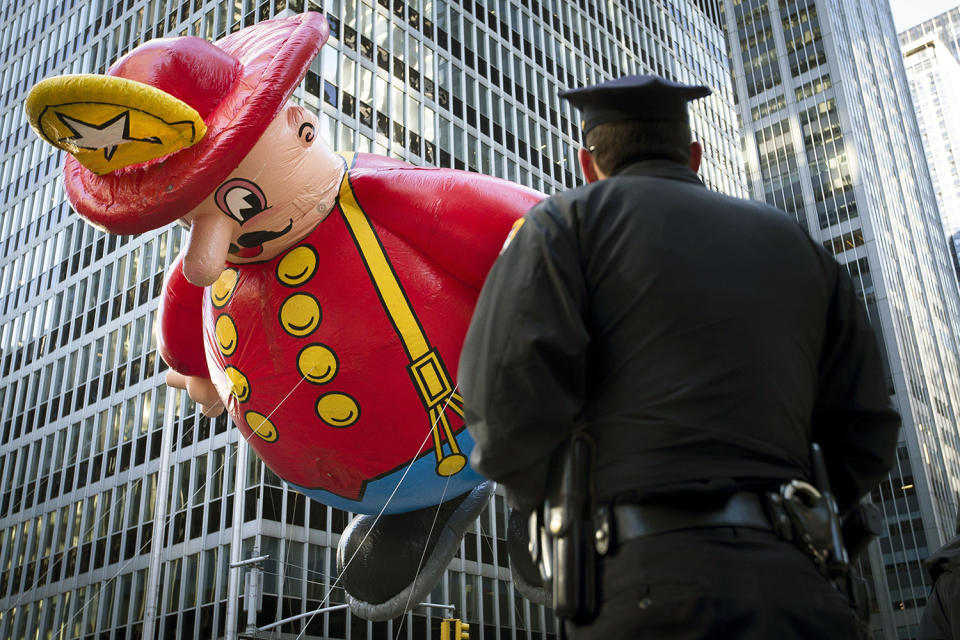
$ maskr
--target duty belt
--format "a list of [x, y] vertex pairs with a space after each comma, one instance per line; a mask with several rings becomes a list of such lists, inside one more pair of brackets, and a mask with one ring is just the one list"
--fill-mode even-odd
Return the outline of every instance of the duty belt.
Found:
[[771, 531], [773, 528], [764, 508], [763, 497], [759, 494], [747, 492], [737, 492], [724, 505], [715, 509], [705, 510], [658, 505], [617, 504], [613, 508], [613, 518], [615, 530], [615, 539], [620, 542], [639, 537], [655, 535], [675, 531], [692, 529], [726, 527], [743, 527]]

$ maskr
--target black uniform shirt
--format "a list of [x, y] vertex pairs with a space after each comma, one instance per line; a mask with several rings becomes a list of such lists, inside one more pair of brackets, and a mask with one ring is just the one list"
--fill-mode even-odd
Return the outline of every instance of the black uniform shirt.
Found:
[[601, 497], [661, 485], [722, 478], [776, 480], [810, 476], [809, 443], [821, 442], [840, 509], [848, 507], [882, 478], [892, 463], [900, 420], [890, 403], [875, 338], [845, 271], [786, 214], [765, 204], [729, 197], [706, 189], [690, 169], [674, 162], [654, 160], [630, 164], [613, 177], [551, 197], [533, 208], [488, 275], [463, 350], [458, 372], [470, 431], [477, 442], [470, 462], [483, 474], [506, 485], [512, 503], [526, 509], [542, 502], [549, 458], [575, 428], [585, 428], [598, 442], [597, 492]]

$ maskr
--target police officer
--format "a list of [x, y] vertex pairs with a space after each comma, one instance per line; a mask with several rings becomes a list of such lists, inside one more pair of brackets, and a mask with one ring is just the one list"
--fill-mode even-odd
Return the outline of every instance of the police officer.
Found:
[[598, 506], [611, 506], [615, 544], [599, 563], [599, 611], [591, 624], [565, 624], [570, 638], [849, 638], [857, 635], [856, 620], [844, 595], [830, 583], [809, 553], [773, 530], [763, 497], [790, 480], [811, 480], [810, 444], [819, 442], [840, 511], [847, 511], [886, 474], [893, 461], [900, 418], [891, 406], [877, 344], [846, 271], [790, 217], [769, 205], [710, 192], [697, 177], [703, 148], [691, 138], [686, 103], [710, 94], [706, 87], [681, 85], [655, 76], [632, 76], [560, 94], [581, 110], [585, 146], [578, 153], [587, 185], [552, 196], [533, 208], [513, 231], [485, 283], [458, 367], [470, 431], [477, 442], [470, 461], [481, 473], [505, 485], [510, 504], [526, 512], [539, 507], [548, 489], [552, 459], [573, 433], [586, 434], [596, 445], [593, 488]]

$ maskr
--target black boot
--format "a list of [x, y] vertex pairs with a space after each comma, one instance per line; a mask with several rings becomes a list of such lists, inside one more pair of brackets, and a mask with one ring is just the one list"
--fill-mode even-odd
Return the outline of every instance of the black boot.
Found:
[[495, 484], [487, 480], [469, 492], [440, 504], [411, 512], [381, 516], [365, 515], [356, 516], [342, 533], [337, 552], [337, 569], [341, 575], [340, 584], [345, 588], [352, 613], [365, 619], [377, 621], [396, 618], [425, 599], [439, 581], [456, 552], [467, 529], [478, 516], [493, 493]]

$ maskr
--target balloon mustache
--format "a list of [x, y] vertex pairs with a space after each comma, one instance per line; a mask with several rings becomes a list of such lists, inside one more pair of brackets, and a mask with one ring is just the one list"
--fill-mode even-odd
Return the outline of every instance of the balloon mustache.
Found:
[[283, 230], [278, 231], [264, 230], [245, 233], [239, 236], [236, 240], [235, 244], [232, 245], [231, 250], [235, 247], [251, 248], [259, 246], [274, 239], [284, 236], [292, 229], [293, 222], [292, 218]]

